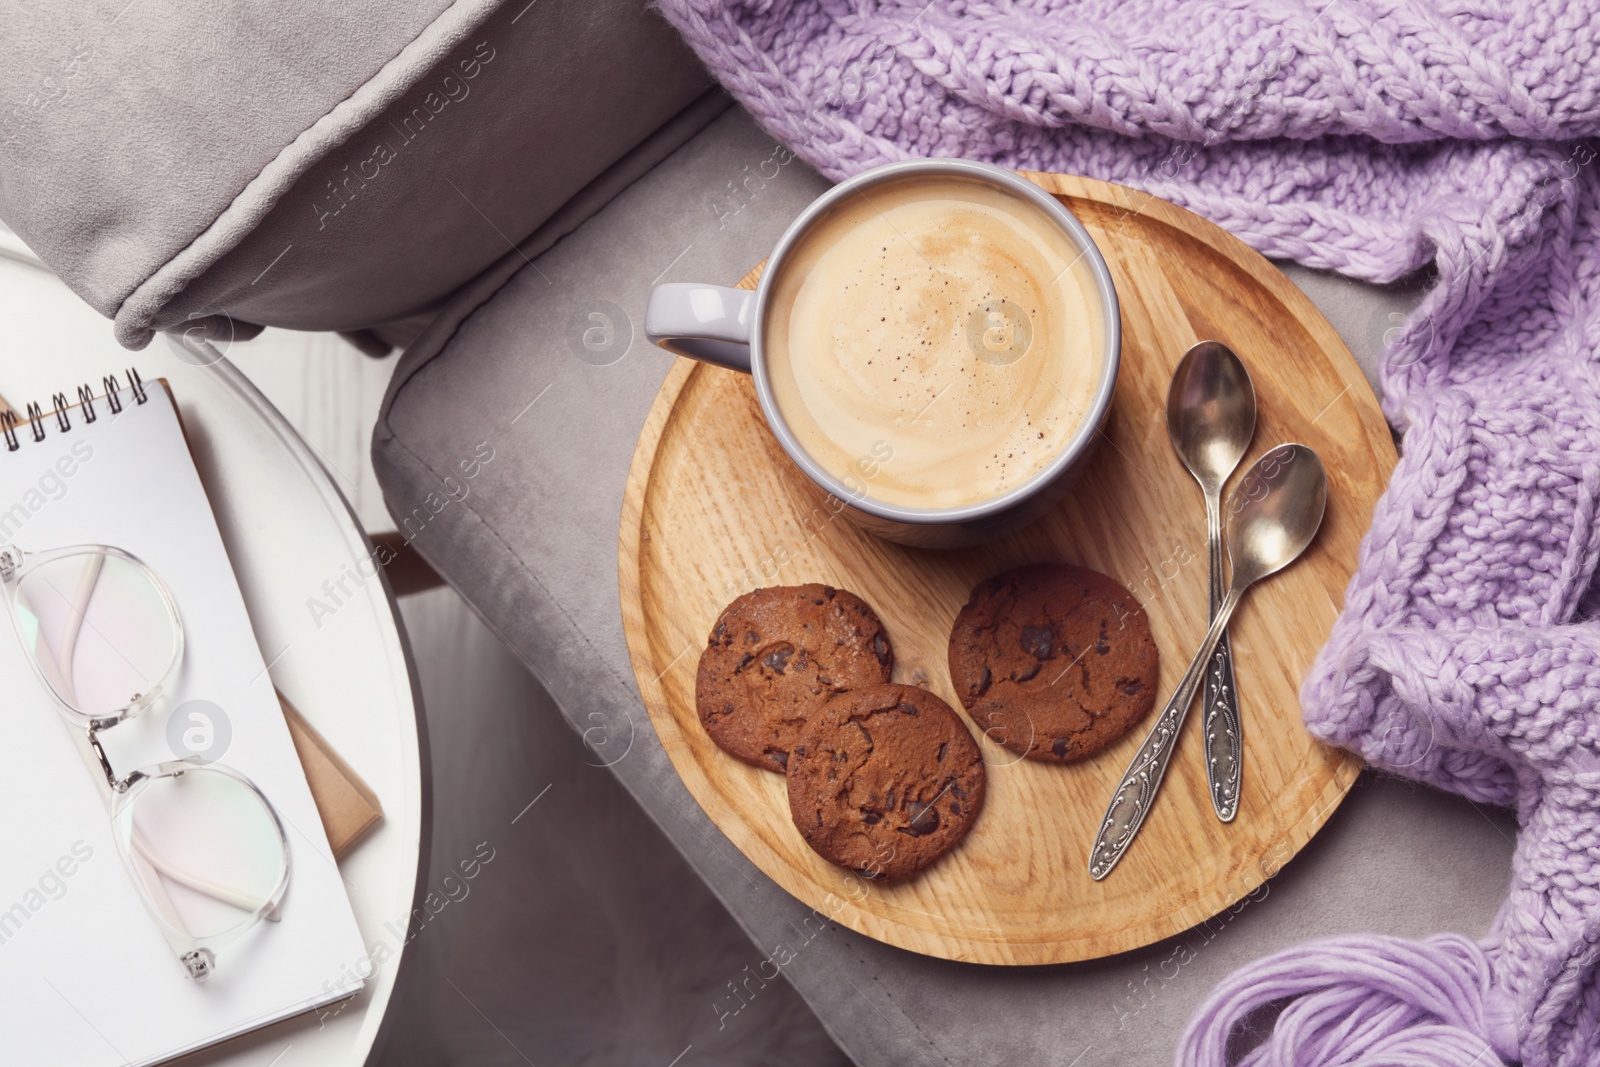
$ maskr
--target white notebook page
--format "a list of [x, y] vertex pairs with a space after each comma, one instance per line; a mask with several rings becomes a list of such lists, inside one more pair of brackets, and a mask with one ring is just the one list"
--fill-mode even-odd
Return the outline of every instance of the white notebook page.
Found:
[[223, 709], [233, 732], [221, 761], [253, 779], [277, 809], [290, 842], [291, 875], [279, 922], [265, 922], [218, 950], [216, 970], [204, 984], [189, 980], [137, 895], [113, 844], [104, 799], [66, 723], [29, 666], [9, 621], [0, 622], [0, 675], [6, 695], [0, 709], [0, 928], [0, 1063], [99, 1066], [155, 1063], [359, 991], [364, 948], [344, 888], [244, 607], [237, 584], [169, 396], [159, 383], [149, 383], [143, 405], [125, 389], [121, 416], [96, 399], [97, 421], [87, 425], [76, 408], [66, 434], [47, 416], [47, 437], [41, 444], [22, 427], [19, 451], [0, 450], [0, 543], [33, 552], [86, 543], [110, 544], [137, 556], [163, 578], [177, 603], [185, 633], [184, 662], [171, 703], [101, 735], [118, 774], [177, 756], [166, 739], [167, 713], [189, 699], [204, 699]]

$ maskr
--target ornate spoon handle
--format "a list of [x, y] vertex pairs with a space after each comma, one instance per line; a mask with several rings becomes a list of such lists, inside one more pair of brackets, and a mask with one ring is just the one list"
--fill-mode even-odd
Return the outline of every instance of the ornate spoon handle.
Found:
[[1112, 795], [1089, 856], [1089, 873], [1095, 881], [1105, 878], [1125, 853], [1149, 812], [1165, 774], [1179, 734], [1204, 673], [1204, 667], [1214, 652], [1243, 590], [1229, 589], [1197, 653], [1184, 674], [1172, 698], [1162, 710]]
[[[1239, 801], [1242, 760], [1240, 717], [1229, 638], [1225, 629], [1206, 668], [1202, 703], [1207, 775], [1214, 810], [1221, 821], [1230, 823], [1236, 815]], [[1223, 579], [1224, 555], [1222, 543], [1219, 500], [1207, 493], [1209, 567], [1209, 613], [1213, 620], [1224, 597]]]

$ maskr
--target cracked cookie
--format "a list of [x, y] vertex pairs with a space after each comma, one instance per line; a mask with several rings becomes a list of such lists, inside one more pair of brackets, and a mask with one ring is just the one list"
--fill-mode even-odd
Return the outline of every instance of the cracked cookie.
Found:
[[724, 609], [712, 630], [699, 662], [696, 680], [696, 706], [701, 723], [716, 744], [731, 755], [754, 766], [783, 773], [797, 735], [821, 702], [836, 692], [853, 687], [888, 682], [893, 661], [889, 639], [878, 617], [863, 600], [849, 592], [814, 583], [799, 586], [760, 588], [739, 597]]
[[1149, 713], [1157, 695], [1159, 656], [1144, 609], [1122, 584], [1092, 569], [1061, 564], [1042, 564], [1013, 569], [980, 582], [956, 618], [949, 644], [949, 667], [958, 697], [979, 728], [1003, 747], [1027, 757], [1050, 762], [1069, 762], [1092, 756], [1115, 742]]
[[823, 858], [872, 879], [894, 880], [918, 873], [963, 840], [982, 806], [985, 792], [985, 770], [979, 748], [958, 714], [936, 695], [911, 685], [869, 685], [832, 696], [802, 733], [791, 755], [786, 779], [791, 815], [804, 840]]

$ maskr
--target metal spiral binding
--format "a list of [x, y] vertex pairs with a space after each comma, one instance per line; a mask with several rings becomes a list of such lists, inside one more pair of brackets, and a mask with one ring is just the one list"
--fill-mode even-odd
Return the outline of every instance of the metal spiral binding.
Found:
[[[38, 402], [29, 402], [26, 406], [26, 417], [19, 417], [15, 411], [8, 408], [0, 410], [0, 430], [7, 451], [17, 451], [20, 447], [18, 427], [26, 422], [31, 439], [37, 443], [46, 440], [46, 413]], [[60, 433], [71, 431], [70, 411], [73, 406], [80, 406], [83, 424], [92, 423], [98, 419], [92, 386], [86, 383], [76, 388], [78, 403], [74, 405], [64, 391], [51, 394], [53, 416]], [[120, 414], [124, 407], [118, 394], [123, 388], [115, 374], [102, 377], [105, 394], [102, 398], [113, 414]], [[136, 404], [145, 404], [149, 398], [143, 381], [135, 368], [129, 367], [126, 372]]]

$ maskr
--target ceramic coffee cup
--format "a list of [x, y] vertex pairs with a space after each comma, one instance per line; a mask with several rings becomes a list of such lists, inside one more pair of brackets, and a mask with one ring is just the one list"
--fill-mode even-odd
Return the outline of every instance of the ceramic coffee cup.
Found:
[[[709, 284], [673, 283], [656, 286], [650, 294], [643, 327], [650, 341], [672, 353], [753, 375], [761, 411], [780, 446], [815, 486], [841, 503], [840, 512], [870, 532], [890, 540], [919, 547], [944, 548], [970, 545], [1005, 535], [1037, 518], [1061, 500], [1088, 460], [1109, 412], [1120, 361], [1120, 323], [1117, 297], [1105, 261], [1085, 228], [1059, 201], [1029, 181], [1008, 170], [970, 160], [924, 159], [888, 164], [839, 183], [812, 203], [786, 230], [769, 257], [757, 289], [743, 290]], [[1059, 226], [1087, 266], [1103, 340], [1097, 381], [1078, 425], [1044, 467], [1030, 479], [995, 496], [958, 507], [921, 509], [873, 499], [869, 479], [833, 475], [804, 450], [779, 409], [765, 357], [765, 327], [776, 286], [800, 241], [841, 204], [887, 184], [917, 178], [953, 178], [986, 183], [1036, 206], [1049, 225]], [[1049, 338], [1035, 338], [1046, 346], [1041, 355], [1048, 357]]]

